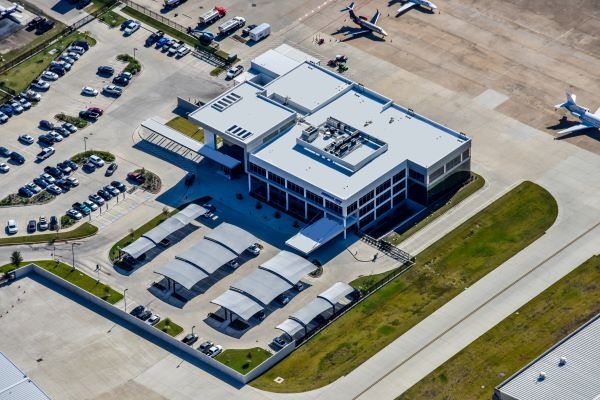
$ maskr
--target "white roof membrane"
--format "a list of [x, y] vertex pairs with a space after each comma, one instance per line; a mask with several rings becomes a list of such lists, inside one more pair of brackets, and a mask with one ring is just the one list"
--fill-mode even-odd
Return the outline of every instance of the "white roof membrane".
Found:
[[258, 241], [255, 236], [236, 226], [228, 223], [223, 223], [207, 234], [206, 233], [205, 238], [221, 244], [222, 245], [230, 249], [238, 255], [242, 253], [249, 247]]
[[189, 290], [202, 279], [208, 277], [208, 274], [193, 265], [181, 260], [176, 259], [160, 267], [153, 272], [164, 276], [178, 283]]
[[210, 302], [216, 304], [234, 313], [243, 319], [248, 320], [259, 311], [263, 310], [263, 306], [244, 294], [238, 292], [230, 289], [225, 292], [215, 299]]
[[28, 377], [2, 353], [0, 353], [0, 400], [50, 400], [50, 398]]
[[262, 264], [259, 268], [265, 270], [269, 271], [282, 277], [292, 284], [296, 283], [307, 274], [315, 270], [316, 266], [306, 259], [288, 251], [282, 251]]
[[143, 236], [132, 243], [121, 250], [123, 252], [128, 254], [132, 257], [137, 258], [139, 257], [157, 245], [154, 242], [147, 238]]
[[278, 276], [268, 271], [257, 269], [242, 279], [231, 286], [233, 288], [248, 294], [255, 298], [265, 305], [268, 304], [279, 295], [293, 287], [290, 283]]
[[177, 259], [184, 260], [198, 267], [208, 274], [212, 274], [223, 265], [237, 257], [237, 255], [227, 248], [213, 241], [203, 239], [198, 242], [187, 250], [175, 256]]

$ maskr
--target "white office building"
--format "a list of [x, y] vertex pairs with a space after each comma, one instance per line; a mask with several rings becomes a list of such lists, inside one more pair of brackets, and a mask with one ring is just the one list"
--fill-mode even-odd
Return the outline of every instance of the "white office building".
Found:
[[241, 83], [189, 115], [190, 119], [205, 129], [205, 145], [216, 148], [221, 141], [220, 150], [240, 160], [247, 175], [249, 193], [310, 224], [298, 235], [288, 241], [289, 245], [306, 254], [342, 232], [345, 236], [348, 229], [364, 229], [407, 201], [425, 205], [470, 172], [471, 139], [397, 104], [390, 99], [310, 61], [301, 61], [282, 54], [269, 53], [258, 58], [260, 65], [253, 63], [249, 80]]

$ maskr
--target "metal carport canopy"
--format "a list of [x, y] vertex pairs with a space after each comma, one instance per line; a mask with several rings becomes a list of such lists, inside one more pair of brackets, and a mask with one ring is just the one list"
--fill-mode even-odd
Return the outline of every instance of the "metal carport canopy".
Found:
[[269, 304], [275, 298], [282, 293], [288, 290], [293, 286], [290, 283], [278, 276], [268, 271], [257, 269], [239, 281], [231, 285], [232, 288], [248, 294], [255, 298], [264, 304]]
[[293, 284], [297, 283], [302, 277], [316, 269], [316, 266], [306, 259], [290, 252], [286, 251], [282, 251], [262, 264], [259, 268], [265, 270], [269, 271], [280, 276]]
[[343, 282], [337, 282], [329, 288], [316, 297], [322, 298], [328, 301], [334, 305], [340, 301], [341, 299], [355, 291], [353, 287]]
[[193, 203], [191, 203], [172, 217], [177, 219], [183, 223], [187, 225], [202, 215], [204, 215], [208, 210], [201, 206]]
[[176, 255], [176, 258], [186, 261], [202, 269], [208, 274], [212, 274], [219, 268], [226, 263], [236, 258], [238, 256], [227, 248], [215, 242], [204, 239], [202, 239], [190, 248], [180, 254]]
[[291, 319], [286, 319], [283, 323], [279, 324], [276, 328], [286, 333], [291, 337], [293, 338], [294, 335], [304, 330], [304, 327], [299, 323], [298, 322]]
[[181, 260], [176, 259], [160, 267], [153, 272], [164, 276], [178, 283], [189, 290], [201, 280], [208, 276], [206, 273], [193, 265]]
[[187, 223], [183, 223], [178, 219], [171, 217], [160, 224], [151, 230], [141, 236], [148, 238], [157, 244], [171, 234], [187, 225]]
[[123, 252], [128, 254], [135, 259], [139, 257], [157, 245], [151, 240], [147, 238], [142, 236], [132, 243], [121, 250]]
[[208, 239], [218, 243], [230, 249], [238, 255], [244, 252], [248, 248], [258, 241], [256, 237], [248, 232], [234, 225], [227, 223], [223, 223], [204, 236]]
[[244, 294], [238, 292], [233, 290], [229, 289], [217, 298], [211, 301], [211, 303], [216, 304], [234, 313], [243, 319], [248, 320], [259, 311], [263, 310], [264, 307]]
[[305, 325], [307, 325], [316, 317], [322, 313], [334, 307], [327, 300], [317, 297], [309, 303], [299, 310], [294, 313], [290, 315], [290, 319], [293, 319]]

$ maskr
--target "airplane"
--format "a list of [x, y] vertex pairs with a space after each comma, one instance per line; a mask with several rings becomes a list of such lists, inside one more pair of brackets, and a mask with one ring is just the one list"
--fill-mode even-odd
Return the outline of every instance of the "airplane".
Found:
[[366, 33], [372, 32], [380, 34], [383, 36], [387, 36], [387, 34], [383, 28], [377, 26], [377, 22], [381, 14], [378, 9], [371, 19], [367, 22], [366, 18], [357, 16], [354, 12], [354, 1], [351, 4], [339, 11], [342, 12], [349, 11], [350, 17], [355, 24], [359, 25], [362, 29], [358, 31], [348, 32], [344, 33], [347, 37], [348, 35], [355, 36]]
[[397, 10], [397, 14], [399, 14], [410, 9], [411, 8], [417, 6], [419, 6], [427, 8], [433, 12], [438, 8], [435, 4], [428, 0], [403, 0], [404, 4]]
[[5, 18], [12, 18], [10, 19], [16, 18], [20, 18], [22, 17], [15, 15], [11, 15], [15, 12], [22, 12], [23, 8], [21, 6], [14, 3], [12, 7], [5, 8], [1, 6], [0, 7], [0, 20], [4, 19]]
[[573, 132], [585, 129], [594, 128], [600, 128], [600, 106], [594, 113], [590, 113], [588, 108], [583, 107], [576, 104], [576, 95], [566, 92], [567, 101], [560, 104], [555, 105], [555, 109], [565, 108], [573, 115], [579, 119], [581, 123], [566, 129], [559, 131], [557, 136], [553, 139], [559, 139]]

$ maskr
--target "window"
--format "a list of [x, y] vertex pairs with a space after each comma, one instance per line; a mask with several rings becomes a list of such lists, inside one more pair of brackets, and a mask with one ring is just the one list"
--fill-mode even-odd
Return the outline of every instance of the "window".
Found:
[[425, 183], [425, 176], [422, 174], [418, 172], [413, 170], [414, 169], [409, 169], [409, 177], [419, 182], [424, 183]]
[[353, 212], [357, 210], [358, 206], [357, 202], [354, 202], [348, 206], [347, 209], [347, 214], [351, 214]]
[[378, 195], [390, 187], [390, 181], [388, 180], [383, 183], [376, 188], [376, 194]]
[[342, 211], [342, 207], [328, 200], [326, 200], [325, 203], [325, 207], [333, 212], [341, 215]]
[[401, 171], [392, 177], [393, 184], [394, 183], [396, 183], [401, 180], [405, 178], [406, 174], [406, 172], [407, 171], [403, 170]]
[[460, 155], [450, 160], [446, 165], [446, 170], [449, 171], [456, 166], [460, 164], [461, 160], [461, 156]]
[[369, 203], [369, 204], [359, 210], [359, 216], [361, 216], [365, 215], [372, 210], [373, 210], [374, 206], [374, 204], [373, 203]]
[[372, 213], [367, 216], [363, 218], [359, 221], [360, 227], [363, 227], [367, 225], [373, 221], [374, 219], [374, 213]]
[[266, 177], [266, 170], [263, 168], [252, 163], [249, 163], [249, 171], [256, 174], [261, 176]]
[[398, 194], [393, 197], [393, 202], [394, 206], [396, 206], [405, 200], [405, 191], [402, 192]]
[[462, 159], [463, 161], [467, 159], [468, 157], [469, 159], [470, 153], [470, 149], [466, 149], [462, 154]]
[[391, 202], [389, 201], [379, 207], [376, 211], [377, 217], [379, 217], [391, 209]]
[[306, 196], [308, 199], [321, 205], [323, 204], [323, 199], [321, 196], [317, 195], [312, 192], [307, 190], [306, 192]]
[[292, 182], [288, 181], [287, 184], [287, 188], [294, 192], [295, 192], [303, 196], [304, 196], [304, 188]]
[[268, 179], [280, 185], [285, 186], [285, 180], [284, 178], [273, 173], [269, 171], [268, 174]]
[[380, 205], [391, 197], [391, 192], [389, 191], [387, 191], [380, 196], [376, 198], [376, 205]]
[[394, 194], [398, 193], [406, 187], [406, 181], [404, 180], [394, 186], [393, 189]]
[[432, 182], [436, 180], [437, 178], [441, 177], [444, 173], [444, 166], [441, 166], [441, 167], [434, 171], [429, 177], [429, 181]]
[[365, 204], [374, 198], [374, 193], [375, 192], [371, 191], [359, 199], [359, 206], [361, 206]]

